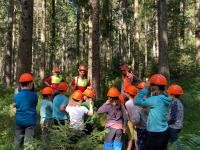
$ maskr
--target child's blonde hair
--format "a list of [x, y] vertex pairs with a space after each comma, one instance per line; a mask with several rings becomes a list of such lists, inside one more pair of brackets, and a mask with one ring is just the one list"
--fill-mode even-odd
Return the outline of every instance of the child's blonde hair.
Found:
[[69, 97], [69, 101], [68, 105], [71, 106], [80, 106], [82, 102], [83, 101], [76, 101], [71, 97]]

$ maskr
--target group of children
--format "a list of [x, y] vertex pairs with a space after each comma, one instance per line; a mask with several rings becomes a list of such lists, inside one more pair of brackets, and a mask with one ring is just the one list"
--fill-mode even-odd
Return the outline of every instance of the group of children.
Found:
[[127, 149], [131, 149], [133, 144], [133, 138], [136, 142], [135, 149], [144, 150], [166, 150], [169, 140], [172, 142], [176, 142], [179, 133], [183, 126], [183, 106], [179, 98], [183, 93], [182, 89], [178, 84], [173, 84], [169, 86], [168, 90], [166, 90], [167, 82], [166, 78], [160, 74], [156, 74], [151, 76], [148, 82], [142, 85], [142, 83], [138, 84], [137, 88], [132, 85], [128, 85], [124, 91], [124, 95], [128, 99], [124, 105], [119, 103], [120, 101], [119, 97], [120, 95], [119, 91], [115, 88], [111, 88], [108, 92], [108, 100], [99, 108], [98, 113], [107, 113], [108, 117], [107, 118], [106, 127], [109, 132], [105, 139], [104, 146], [104, 150], [118, 150], [122, 149], [123, 140], [122, 139], [124, 133], [128, 123], [128, 131], [130, 135]]
[[[126, 149], [131, 149], [135, 145], [134, 147], [139, 150], [166, 150], [169, 139], [170, 138], [173, 142], [177, 140], [180, 131], [183, 125], [183, 105], [179, 99], [183, 92], [182, 88], [178, 85], [174, 84], [169, 86], [168, 90], [166, 90], [167, 82], [166, 78], [160, 74], [156, 74], [151, 76], [148, 83], [141, 82], [137, 86], [129, 85], [124, 89], [124, 93], [121, 94], [116, 87], [111, 87], [108, 91], [107, 95], [108, 99], [106, 101], [97, 111], [98, 114], [107, 114], [107, 117], [105, 127], [108, 132], [104, 141], [104, 150], [121, 150], [123, 145], [125, 145], [124, 139], [124, 133], [128, 132], [130, 134]], [[83, 90], [75, 89], [69, 97], [65, 96], [69, 86], [64, 82], [62, 82], [57, 85], [57, 93], [55, 96], [52, 87], [46, 87], [41, 91], [42, 95], [42, 99], [40, 111], [42, 134], [46, 135], [47, 131], [47, 127], [54, 125], [64, 125], [68, 124], [71, 129], [79, 130], [83, 131], [85, 128], [84, 115], [91, 116], [94, 114], [93, 107], [93, 100], [95, 96], [94, 90], [90, 87]], [[16, 122], [14, 142], [14, 146], [16, 149], [22, 147], [23, 143], [27, 143], [28, 139], [34, 136], [36, 121], [36, 108], [38, 99], [36, 94], [32, 91], [33, 81], [32, 75], [28, 73], [24, 73], [20, 77], [19, 81], [21, 89], [19, 93], [14, 96], [14, 104], [16, 108]]]

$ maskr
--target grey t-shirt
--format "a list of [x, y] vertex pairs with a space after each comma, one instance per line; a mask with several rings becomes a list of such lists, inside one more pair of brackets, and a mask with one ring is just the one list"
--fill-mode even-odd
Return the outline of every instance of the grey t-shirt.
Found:
[[130, 99], [125, 103], [126, 109], [127, 109], [130, 120], [134, 125], [136, 125], [137, 128], [145, 129], [146, 127], [147, 122], [148, 110], [145, 109], [147, 108], [144, 108], [134, 105], [134, 100]]

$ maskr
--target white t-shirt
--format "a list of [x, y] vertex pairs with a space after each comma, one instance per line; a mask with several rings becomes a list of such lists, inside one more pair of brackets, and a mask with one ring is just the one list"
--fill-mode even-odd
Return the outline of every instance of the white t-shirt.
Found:
[[67, 106], [66, 109], [67, 113], [68, 112], [70, 119], [70, 127], [72, 128], [81, 130], [84, 129], [84, 122], [83, 118], [85, 114], [87, 114], [89, 110], [86, 107], [82, 106]]

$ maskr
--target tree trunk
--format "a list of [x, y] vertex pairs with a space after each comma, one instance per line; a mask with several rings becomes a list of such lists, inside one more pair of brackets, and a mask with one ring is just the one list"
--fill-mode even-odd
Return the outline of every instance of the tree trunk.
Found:
[[50, 64], [49, 68], [52, 69], [55, 64], [55, 53], [54, 55], [55, 51], [55, 47], [56, 48], [55, 44], [56, 34], [56, 26], [55, 22], [56, 24], [56, 20], [55, 16], [56, 18], [55, 4], [55, 0], [52, 0], [51, 7], [52, 7], [51, 10], [52, 8], [51, 17], [52, 17], [51, 20], [52, 18], [51, 22], [52, 20], [51, 25], [51, 44], [50, 48], [51, 46], [50, 57], [50, 61], [49, 65]]
[[200, 0], [196, 0], [196, 52], [197, 50], [196, 56], [196, 60], [199, 65], [200, 65]]
[[[96, 97], [99, 98], [100, 96], [100, 67], [99, 62], [100, 64], [99, 47], [99, 1], [97, 0], [90, 0], [90, 4], [92, 9], [92, 15], [90, 15], [89, 28], [89, 38], [93, 38], [91, 39], [93, 40], [89, 39], [89, 46], [90, 50], [89, 59], [89, 68], [92, 70], [90, 70], [92, 73], [91, 79], [92, 81], [92, 85], [96, 93]], [[91, 25], [92, 23], [92, 27], [91, 29]], [[92, 33], [91, 31], [92, 28]], [[92, 59], [92, 64], [91, 62]], [[91, 52], [92, 50], [92, 54]]]
[[180, 34], [179, 45], [180, 49], [184, 49], [185, 39], [185, 0], [181, 0], [180, 3], [180, 11], [181, 23], [180, 27], [181, 25], [180, 30]]
[[41, 34], [40, 32], [41, 36], [40, 34], [41, 40], [41, 54], [40, 69], [39, 74], [41, 79], [43, 79], [45, 76], [45, 38], [46, 30], [45, 32], [46, 21], [45, 23], [46, 15], [46, 0], [41, 0], [41, 5], [42, 3], [41, 8]]
[[90, 80], [91, 82], [92, 80], [92, 69], [93, 71], [92, 64], [92, 56], [93, 58], [92, 51], [92, 30], [93, 26], [92, 21], [92, 10], [90, 10], [90, 14], [88, 22], [89, 31], [88, 36], [88, 77]]
[[86, 38], [87, 40], [86, 35], [86, 17], [85, 12], [86, 14], [85, 9], [84, 7], [82, 10], [83, 15], [82, 24], [82, 46], [83, 44], [82, 48], [83, 46], [82, 60], [83, 60], [86, 53]]
[[147, 73], [148, 59], [148, 48], [147, 44], [148, 34], [147, 35], [148, 29], [148, 23], [146, 19], [146, 15], [144, 20], [145, 34], [144, 32], [145, 36], [144, 43], [145, 41], [144, 47], [145, 51], [144, 49], [144, 60], [145, 58], [144, 64], [144, 68], [142, 77], [144, 77]]
[[126, 62], [127, 60], [126, 56], [127, 50], [127, 44], [128, 46], [127, 39], [127, 35], [126, 30], [127, 32], [126, 19], [127, 21], [126, 16], [126, 0], [120, 0], [121, 14], [120, 28], [121, 32], [120, 31], [121, 38], [120, 42], [121, 40], [120, 46], [121, 44], [121, 52], [123, 63], [128, 63]]
[[33, 23], [33, 0], [21, 0], [21, 10], [22, 8], [21, 17], [20, 34], [19, 44], [18, 57], [18, 68], [17, 66], [18, 72], [17, 70], [18, 76], [22, 73], [25, 72], [31, 72], [32, 58], [32, 41]]
[[167, 28], [166, 13], [166, 0], [158, 0], [157, 6], [158, 12], [158, 32], [159, 48], [159, 73], [163, 74], [164, 75], [169, 79], [170, 79], [169, 67], [168, 62], [168, 52], [167, 54], [168, 48], [168, 43]]
[[134, 73], [137, 75], [139, 75], [139, 27], [138, 29], [139, 23], [138, 19], [139, 9], [139, 2], [138, 0], [134, 0], [134, 6], [133, 4], [134, 8], [133, 7], [134, 11], [134, 26], [133, 35], [134, 43], [133, 41], [134, 47], [134, 55], [133, 53], [134, 61]]
[[4, 61], [4, 72], [5, 76], [4, 77], [5, 79], [4, 80], [8, 88], [9, 87], [10, 87], [12, 75], [12, 53], [13, 49], [12, 45], [13, 39], [13, 27], [14, 11], [14, 0], [9, 0], [8, 10], [7, 27], [6, 44], [5, 54]]
[[80, 10], [81, 12], [80, 8], [77, 8], [77, 23], [76, 21], [77, 24], [76, 31], [77, 29], [76, 33], [77, 31], [76, 35], [77, 33], [76, 44], [77, 44], [76, 47], [77, 47], [76, 50], [76, 59], [78, 62], [79, 58], [80, 44]]

